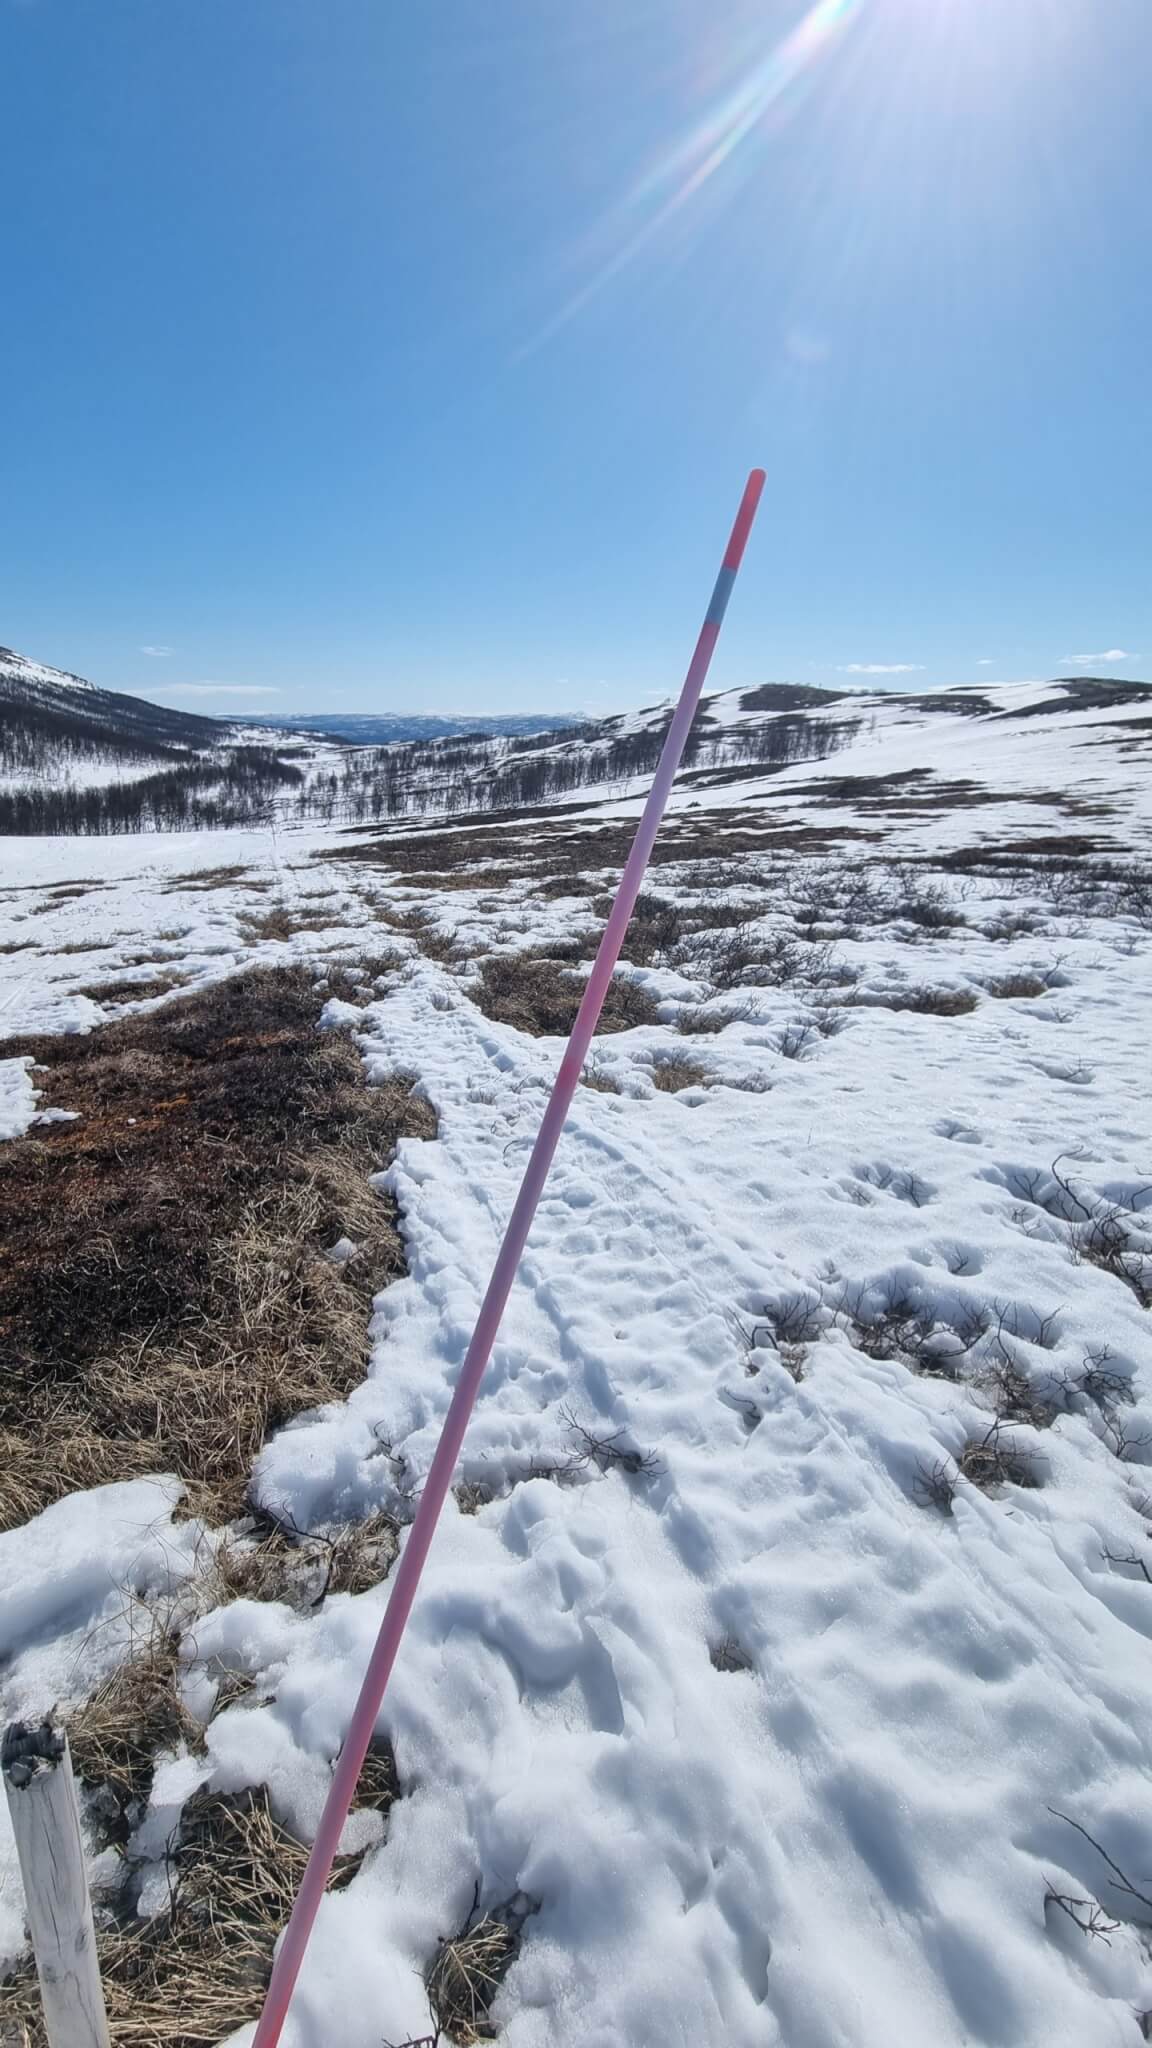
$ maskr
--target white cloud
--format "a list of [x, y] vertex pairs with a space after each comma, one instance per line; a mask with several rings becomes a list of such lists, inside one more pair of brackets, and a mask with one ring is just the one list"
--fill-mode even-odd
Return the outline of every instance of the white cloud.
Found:
[[202, 682], [163, 686], [163, 693], [175, 695], [234, 695], [247, 697], [268, 696], [282, 694], [279, 688], [272, 686], [255, 686], [206, 681]]
[[160, 645], [142, 645], [139, 651], [145, 655], [154, 658], [168, 658], [175, 652], [171, 647]]
[[990, 666], [994, 665], [992, 658], [982, 658], [976, 664], [980, 666]]
[[1135, 657], [1125, 649], [1113, 648], [1100, 652], [1064, 657], [1065, 662], [1077, 666], [1106, 662], [1112, 663], [1131, 660]]
[[892, 664], [856, 662], [839, 666], [838, 673], [862, 675], [893, 675], [923, 672], [924, 665], [920, 664], [896, 663]]

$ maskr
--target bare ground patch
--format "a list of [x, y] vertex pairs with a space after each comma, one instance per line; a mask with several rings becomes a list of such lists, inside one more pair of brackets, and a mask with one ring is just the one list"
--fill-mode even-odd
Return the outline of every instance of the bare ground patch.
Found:
[[213, 890], [218, 887], [238, 882], [251, 874], [252, 870], [243, 863], [204, 868], [172, 875], [168, 886], [172, 888]]
[[302, 932], [328, 931], [340, 920], [336, 912], [329, 914], [323, 909], [291, 908], [282, 904], [257, 915], [246, 913], [237, 921], [242, 934], [253, 943], [286, 940]]
[[[350, 861], [405, 877], [418, 874], [422, 885], [439, 888], [453, 885], [449, 878], [464, 874], [465, 886], [494, 887], [501, 872], [534, 886], [624, 867], [635, 830], [631, 821], [596, 821], [589, 806], [547, 806], [486, 815], [482, 823], [410, 829], [375, 839], [359, 838], [347, 846], [325, 849], [326, 861]], [[750, 806], [719, 811], [693, 810], [669, 816], [652, 852], [653, 867], [709, 858], [730, 858], [759, 853], [827, 854], [848, 843], [881, 839], [884, 834], [853, 826], [796, 824], [766, 808]]]
[[671, 1054], [657, 1059], [651, 1070], [651, 1078], [658, 1091], [675, 1094], [685, 1089], [702, 1087], [709, 1079], [708, 1070], [698, 1062], [681, 1055]]
[[[303, 967], [257, 970], [141, 1016], [111, 1022], [90, 1036], [12, 1039], [0, 1051], [33, 1056], [43, 1104], [81, 1112], [77, 1120], [50, 1124], [0, 1149], [0, 1228], [7, 1254], [0, 1280], [0, 1525], [12, 1527], [74, 1488], [173, 1469], [188, 1484], [192, 1507], [217, 1523], [240, 1511], [251, 1463], [265, 1439], [298, 1412], [345, 1393], [364, 1373], [368, 1306], [375, 1291], [404, 1268], [393, 1206], [369, 1185], [368, 1176], [388, 1163], [401, 1135], [434, 1136], [435, 1115], [403, 1076], [367, 1090], [358, 1053], [346, 1036], [316, 1029], [324, 995]], [[345, 1235], [358, 1246], [356, 1256], [337, 1266], [324, 1252]]]
[[77, 987], [70, 992], [105, 1005], [120, 1006], [128, 1003], [152, 999], [183, 985], [185, 976], [172, 972], [142, 979], [114, 978], [104, 982]]
[[[529, 951], [488, 957], [481, 964], [481, 984], [474, 997], [484, 1015], [533, 1035], [558, 1036], [567, 1034], [572, 1028], [586, 985], [584, 977], [571, 972], [562, 961]], [[597, 1034], [615, 1033], [657, 1020], [657, 1005], [648, 992], [626, 977], [615, 975], [610, 983], [597, 1027]]]

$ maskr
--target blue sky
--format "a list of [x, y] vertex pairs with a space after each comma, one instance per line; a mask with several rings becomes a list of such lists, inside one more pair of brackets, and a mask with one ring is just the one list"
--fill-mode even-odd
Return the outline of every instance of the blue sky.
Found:
[[0, 0], [0, 67], [5, 78], [0, 640], [109, 685], [213, 710], [606, 708], [644, 701], [678, 684], [746, 469], [762, 462], [769, 488], [713, 676], [717, 687], [774, 679], [920, 686], [1059, 674], [1081, 662], [1119, 674], [1152, 673], [1148, 498], [1152, 474], [1152, 7], [1147, 0], [823, 0], [814, 12], [783, 0], [59, 0]]

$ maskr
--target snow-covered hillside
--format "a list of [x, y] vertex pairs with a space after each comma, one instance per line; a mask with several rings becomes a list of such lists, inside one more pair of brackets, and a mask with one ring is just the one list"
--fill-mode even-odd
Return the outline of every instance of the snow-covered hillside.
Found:
[[23, 690], [52, 689], [64, 689], [91, 692], [95, 686], [77, 674], [60, 670], [29, 659], [10, 648], [0, 647], [0, 682]]
[[283, 801], [285, 791], [306, 791], [312, 777], [338, 760], [342, 749], [326, 741], [199, 716], [99, 688], [81, 679], [0, 649], [0, 833], [106, 836], [166, 827], [193, 830], [261, 818]]
[[[1152, 2029], [1152, 1130], [1147, 1053], [1152, 995], [1152, 690], [1084, 680], [923, 697], [729, 694], [707, 700], [697, 755], [678, 785], [595, 1052], [569, 1119], [380, 1723], [396, 1779], [351, 1817], [345, 1887], [327, 1897], [285, 2037], [286, 2048], [474, 2040], [447, 1989], [444, 1940], [486, 1928], [494, 1977], [476, 2011], [507, 2048], [1130, 2048]], [[169, 1712], [117, 1848], [92, 1857], [105, 1881], [132, 1869], [137, 1922], [167, 1913], [192, 1798], [266, 1790], [278, 1821], [310, 1837], [387, 1593], [385, 1529], [402, 1542], [642, 797], [643, 771], [611, 748], [660, 738], [662, 709], [498, 758], [613, 763], [534, 805], [346, 826], [274, 820], [230, 833], [0, 841], [0, 1009], [7, 1032], [51, 1035], [0, 1051], [0, 1161], [79, 1207], [60, 1282], [111, 1273], [90, 1172], [185, 1114], [189, 1080], [171, 1086], [147, 1027], [229, 987], [243, 968], [303, 965], [326, 1032], [350, 1034], [374, 1101], [412, 1085], [437, 1134], [402, 1135], [378, 1188], [394, 1204], [404, 1270], [375, 1292], [367, 1372], [275, 1426], [246, 1476], [254, 1519], [211, 1527], [153, 1389], [166, 1369], [151, 1300], [118, 1364], [147, 1410], [128, 1471], [115, 1466], [117, 1434], [52, 1436], [76, 1391], [62, 1376], [42, 1414], [57, 1469], [40, 1471], [17, 1403], [6, 1413], [0, 1493], [31, 1471], [46, 1507], [0, 1534], [0, 1702], [6, 1715], [75, 1710], [145, 1643], [174, 1641]], [[371, 1218], [322, 1219], [332, 1268], [353, 1271]], [[0, 1951], [21, 1950], [19, 1884], [4, 1835]], [[110, 1021], [118, 1092], [99, 1094], [84, 1056]], [[379, 1563], [343, 1581], [332, 1563], [366, 1529]], [[231, 1127], [215, 1109], [201, 1155], [206, 1176]], [[283, 1169], [324, 1139], [313, 1110]], [[251, 2042], [252, 1986], [227, 2039]], [[167, 1230], [160, 1168], [146, 1227]], [[273, 1528], [289, 1562], [262, 1579]]]
[[0, 647], [0, 792], [90, 789], [137, 780], [223, 744], [231, 735], [223, 723], [151, 705], [140, 699], [100, 689], [81, 677], [49, 666]]

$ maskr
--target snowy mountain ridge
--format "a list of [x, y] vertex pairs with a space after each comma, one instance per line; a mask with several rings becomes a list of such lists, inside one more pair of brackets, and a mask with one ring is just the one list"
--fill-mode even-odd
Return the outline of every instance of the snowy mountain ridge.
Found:
[[29, 659], [11, 648], [0, 646], [0, 682], [37, 687], [45, 686], [90, 692], [96, 687], [75, 673], [60, 670]]

